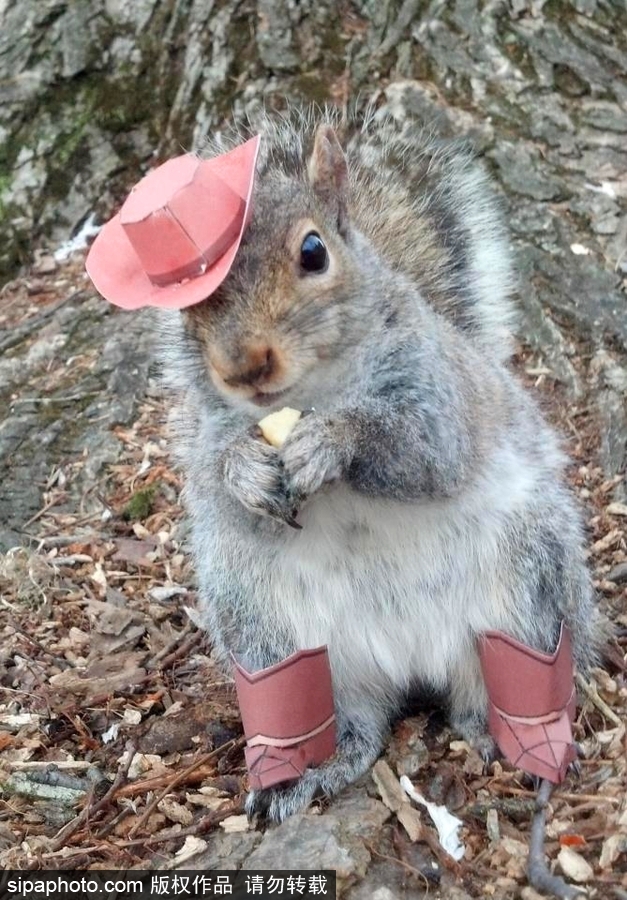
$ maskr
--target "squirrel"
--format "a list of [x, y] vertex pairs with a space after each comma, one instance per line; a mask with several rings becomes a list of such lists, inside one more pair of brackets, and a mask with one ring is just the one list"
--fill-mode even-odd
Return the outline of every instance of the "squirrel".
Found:
[[[498, 628], [542, 652], [553, 652], [563, 620], [571, 631], [575, 663], [584, 670], [596, 659], [601, 631], [584, 554], [584, 534], [579, 511], [562, 477], [567, 459], [536, 403], [509, 368], [515, 327], [514, 282], [506, 226], [483, 166], [463, 142], [437, 140], [418, 124], [372, 115], [351, 130], [337, 114], [321, 112], [292, 117], [264, 115], [251, 218], [230, 273], [212, 297], [182, 311], [162, 313], [164, 374], [176, 397], [173, 419], [199, 588], [199, 614], [225, 667], [235, 659], [252, 672], [276, 663], [298, 650], [328, 644], [338, 731], [336, 756], [293, 783], [250, 792], [246, 809], [280, 822], [322, 794], [331, 796], [365, 772], [382, 752], [392, 723], [417, 685], [444, 694], [452, 728], [484, 753], [494, 748], [486, 728], [487, 698], [475, 645], [479, 633]], [[286, 405], [311, 412], [300, 419], [280, 449], [266, 444], [253, 429], [262, 415]], [[224, 151], [241, 139], [241, 132], [215, 149]]]

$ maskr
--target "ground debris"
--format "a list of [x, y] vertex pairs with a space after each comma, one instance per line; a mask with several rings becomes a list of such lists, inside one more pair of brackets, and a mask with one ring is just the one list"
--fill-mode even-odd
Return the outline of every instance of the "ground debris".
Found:
[[[350, 900], [447, 897], [453, 900], [538, 900], [525, 880], [536, 794], [523, 774], [499, 760], [489, 766], [450, 731], [437, 711], [422, 712], [396, 725], [383, 764], [382, 803], [370, 796], [371, 777], [279, 828], [226, 831], [233, 821], [244, 829], [243, 800], [247, 785], [239, 719], [232, 682], [218, 670], [207, 639], [196, 627], [194, 575], [185, 545], [178, 476], [167, 453], [167, 405], [149, 367], [147, 317], [114, 311], [90, 290], [81, 253], [53, 264], [50, 249], [37, 253], [33, 268], [0, 289], [0, 548], [0, 783], [40, 788], [55, 771], [80, 782], [73, 802], [6, 791], [0, 815], [0, 868], [193, 867], [326, 863], [339, 870], [340, 895]], [[401, 120], [410, 108], [442, 137], [471, 137], [497, 181], [515, 245], [522, 323], [513, 365], [559, 429], [572, 461], [567, 477], [585, 510], [589, 555], [601, 606], [615, 627], [600, 668], [579, 681], [580, 705], [574, 730], [582, 752], [580, 777], [571, 774], [550, 798], [543, 852], [551, 872], [583, 873], [590, 900], [627, 897], [627, 555], [625, 239], [627, 189], [625, 53], [620, 4], [583, 0], [570, 4], [527, 0], [479, 5], [475, 2], [375, 4], [358, 1], [316, 5], [320, 21], [289, 2], [292, 73], [268, 72], [254, 50], [235, 79], [231, 65], [193, 66], [211, 80], [219, 70], [234, 82], [240, 108], [260, 96], [283, 109], [283, 97], [327, 94], [343, 104], [359, 94]], [[430, 824], [391, 788], [390, 775], [408, 776], [426, 800], [451, 809], [461, 819], [465, 858], [447, 867]], [[201, 136], [222, 125], [222, 114], [204, 101], [196, 111], [187, 99], [212, 94], [189, 85], [176, 94]], [[193, 27], [190, 34], [216, 42], [214, 30]], [[190, 43], [190, 60], [214, 52]], [[250, 22], [252, 48], [265, 17]], [[323, 44], [333, 34], [333, 53]]]

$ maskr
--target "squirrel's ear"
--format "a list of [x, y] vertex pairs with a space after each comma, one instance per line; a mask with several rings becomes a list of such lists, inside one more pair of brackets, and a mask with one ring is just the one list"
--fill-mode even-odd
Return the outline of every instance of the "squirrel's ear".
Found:
[[346, 218], [348, 186], [348, 170], [346, 158], [334, 130], [330, 125], [323, 124], [318, 127], [315, 136], [313, 152], [308, 164], [308, 173], [310, 182], [314, 190], [326, 204], [333, 206], [337, 212], [339, 231], [343, 233], [346, 226]]

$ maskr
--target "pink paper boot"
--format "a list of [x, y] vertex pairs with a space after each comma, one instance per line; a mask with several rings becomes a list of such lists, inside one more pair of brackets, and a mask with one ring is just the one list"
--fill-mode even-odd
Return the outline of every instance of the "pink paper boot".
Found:
[[558, 646], [552, 655], [539, 652], [517, 641], [500, 631], [488, 631], [479, 638], [480, 659], [489, 700], [489, 730], [504, 756], [516, 766], [557, 784], [564, 779], [568, 766], [576, 757], [571, 728], [576, 706], [570, 633], [562, 624]]
[[299, 778], [307, 767], [316, 766], [334, 754], [336, 745], [335, 720], [330, 667], [326, 646], [310, 650], [300, 651], [275, 665], [250, 674], [235, 662], [235, 683], [247, 744], [245, 751], [251, 789], [267, 788], [281, 782]]

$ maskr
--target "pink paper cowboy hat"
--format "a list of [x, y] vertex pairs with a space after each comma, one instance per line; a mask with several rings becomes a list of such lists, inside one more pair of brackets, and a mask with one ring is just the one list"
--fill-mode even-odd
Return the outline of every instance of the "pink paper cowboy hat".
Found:
[[206, 161], [190, 153], [171, 159], [146, 175], [133, 189], [118, 214], [105, 224], [91, 248], [86, 261], [87, 271], [98, 291], [109, 301], [126, 309], [153, 306], [180, 309], [201, 301], [214, 292], [226, 277], [232, 265], [251, 214], [251, 200], [260, 139], [258, 135], [228, 152]]

